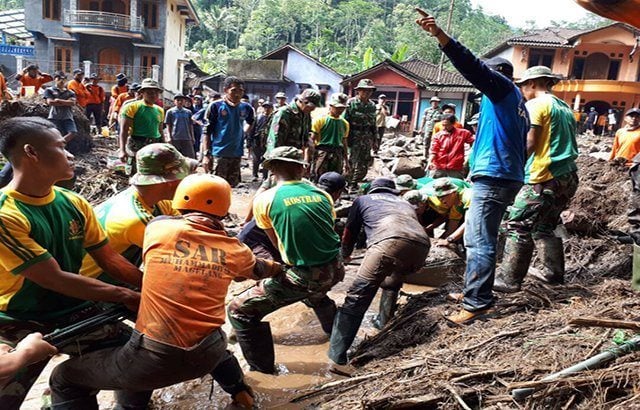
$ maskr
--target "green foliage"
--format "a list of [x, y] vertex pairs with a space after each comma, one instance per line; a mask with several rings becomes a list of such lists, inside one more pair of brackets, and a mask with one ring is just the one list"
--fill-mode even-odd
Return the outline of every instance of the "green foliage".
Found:
[[[387, 58], [400, 63], [409, 58], [417, 57], [437, 63], [441, 55], [436, 42], [429, 39], [426, 33], [415, 24], [416, 14], [414, 7], [420, 7], [432, 13], [444, 27], [450, 2], [440, 0], [207, 0], [195, 0], [195, 5], [203, 23], [189, 31], [190, 55], [205, 72], [215, 72], [225, 69], [227, 58], [256, 58], [286, 43], [291, 43], [341, 73], [350, 74], [372, 66]], [[475, 52], [486, 51], [505, 37], [515, 33], [502, 18], [487, 15], [480, 9], [474, 9], [469, 0], [456, 0], [452, 32]]]

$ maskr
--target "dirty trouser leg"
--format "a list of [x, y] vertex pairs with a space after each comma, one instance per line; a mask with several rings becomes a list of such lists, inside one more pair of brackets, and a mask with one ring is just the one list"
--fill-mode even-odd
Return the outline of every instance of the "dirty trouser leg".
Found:
[[[71, 359], [57, 366], [50, 378], [52, 393], [53, 409], [68, 410], [97, 409], [96, 393], [101, 390], [116, 390], [124, 388], [135, 391], [145, 391], [147, 402], [152, 390], [203, 376], [209, 373], [216, 373], [221, 362], [229, 360], [224, 333], [217, 329], [195, 346], [185, 349], [155, 341], [135, 331], [127, 344], [121, 347], [104, 349]], [[143, 409], [148, 406], [143, 397], [136, 402], [121, 406], [126, 409]], [[237, 388], [232, 381], [221, 378], [226, 387], [233, 391]]]
[[240, 168], [241, 162], [241, 158], [215, 157], [216, 166], [215, 164], [214, 174], [223, 178], [233, 187], [237, 186], [241, 181]]
[[397, 275], [414, 273], [423, 264], [429, 250], [429, 245], [395, 238], [391, 238], [375, 244], [368, 248], [354, 281], [348, 291], [343, 304], [339, 309], [330, 340], [329, 356], [335, 363], [344, 364], [347, 360], [347, 352], [354, 340], [363, 318], [373, 299], [379, 287], [388, 276], [395, 276], [396, 281], [391, 281], [389, 286], [400, 288], [401, 282], [397, 284]]
[[291, 267], [283, 274], [275, 277], [262, 280], [233, 299], [229, 305], [228, 314], [230, 324], [236, 329], [248, 329], [257, 327], [264, 316], [285, 306], [307, 299], [312, 306], [323, 301], [326, 294], [335, 284], [344, 278], [344, 268], [340, 260], [336, 260], [327, 264], [315, 267]]
[[465, 233], [464, 240], [467, 251], [467, 263], [465, 275], [465, 283], [463, 308], [468, 311], [475, 311], [484, 309], [492, 305], [493, 301], [492, 289], [494, 280], [497, 238], [500, 224], [506, 208], [513, 200], [522, 185], [521, 182], [482, 177], [476, 179], [473, 186], [471, 206], [466, 215]]
[[371, 147], [370, 138], [362, 138], [364, 139], [353, 143], [350, 149], [349, 162], [351, 171], [350, 172], [350, 182], [351, 186], [355, 186], [363, 180], [366, 176], [371, 158], [370, 151]]

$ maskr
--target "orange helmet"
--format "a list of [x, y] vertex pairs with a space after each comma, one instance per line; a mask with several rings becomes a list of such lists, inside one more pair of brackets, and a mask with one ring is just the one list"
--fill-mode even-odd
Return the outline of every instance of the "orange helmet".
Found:
[[231, 202], [231, 188], [228, 182], [224, 179], [220, 177], [207, 174], [195, 174], [185, 177], [179, 184], [174, 195], [173, 202], [173, 208], [179, 210], [194, 210], [221, 217], [225, 216], [228, 212]]

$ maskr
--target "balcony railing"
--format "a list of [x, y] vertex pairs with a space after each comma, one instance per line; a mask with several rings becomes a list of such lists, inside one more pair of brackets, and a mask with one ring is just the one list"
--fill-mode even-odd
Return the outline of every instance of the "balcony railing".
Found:
[[132, 32], [139, 33], [143, 33], [144, 27], [143, 18], [135, 16], [97, 11], [81, 10], [74, 10], [64, 9], [64, 20], [63, 25], [69, 27], [76, 27], [99, 28], [111, 30]]
[[153, 78], [153, 69], [150, 67], [125, 65], [111, 64], [91, 64], [90, 69], [91, 72], [95, 72], [106, 82], [115, 82], [117, 73], [122, 73], [126, 74], [129, 80], [129, 83], [136, 82], [140, 82], [145, 78]]

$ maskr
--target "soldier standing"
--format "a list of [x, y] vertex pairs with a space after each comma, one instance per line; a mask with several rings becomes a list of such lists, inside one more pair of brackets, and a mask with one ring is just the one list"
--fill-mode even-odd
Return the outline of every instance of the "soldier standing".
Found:
[[436, 122], [440, 121], [440, 117], [442, 113], [441, 108], [438, 106], [441, 100], [438, 96], [433, 96], [430, 100], [431, 106], [424, 111], [423, 116], [419, 130], [419, 132], [424, 138], [424, 142], [425, 158], [429, 158], [429, 153], [431, 138], [433, 132], [434, 126]]
[[349, 163], [351, 171], [350, 176], [350, 187], [357, 190], [357, 184], [365, 178], [371, 158], [371, 149], [377, 135], [376, 118], [376, 104], [370, 98], [375, 89], [373, 81], [369, 79], [362, 79], [355, 88], [357, 95], [348, 101], [345, 113], [345, 119], [350, 123], [350, 135], [348, 140], [350, 149]]

